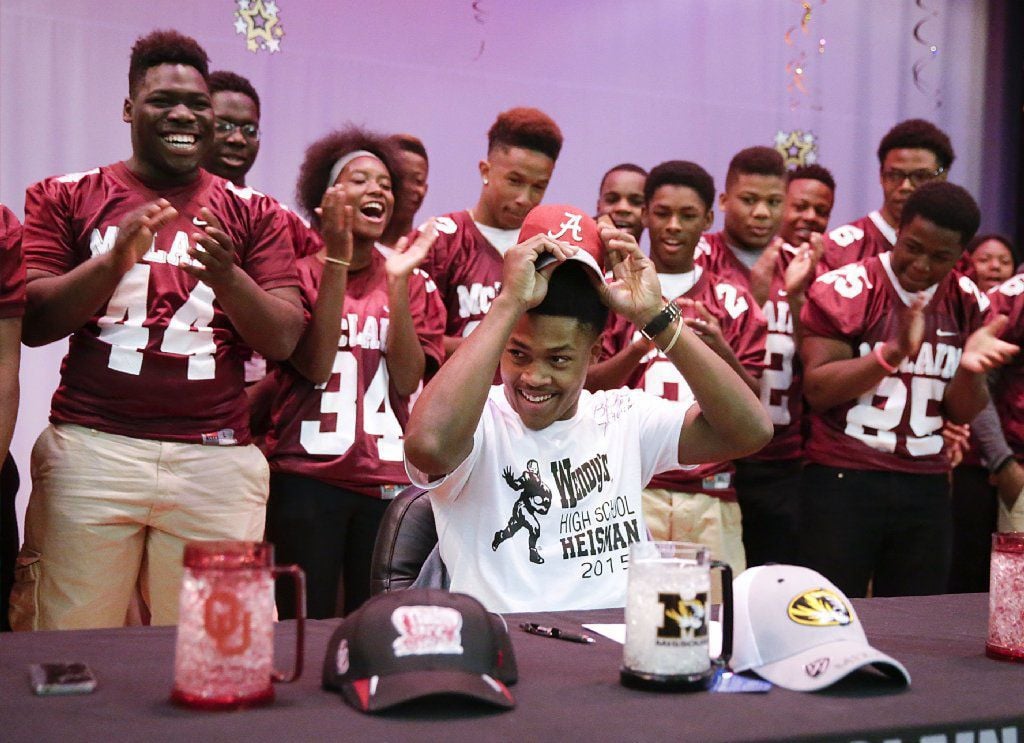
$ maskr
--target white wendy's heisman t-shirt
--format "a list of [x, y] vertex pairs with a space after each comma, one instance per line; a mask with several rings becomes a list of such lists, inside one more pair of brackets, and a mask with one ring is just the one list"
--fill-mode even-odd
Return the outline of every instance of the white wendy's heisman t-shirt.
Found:
[[406, 462], [413, 483], [429, 488], [439, 539], [440, 554], [451, 575], [451, 590], [476, 596], [489, 610], [503, 612], [605, 608], [625, 606], [629, 543], [648, 539], [641, 510], [641, 491], [655, 473], [678, 468], [678, 443], [682, 423], [693, 398], [674, 403], [629, 388], [581, 394], [575, 416], [538, 431], [528, 429], [507, 402], [503, 386], [492, 387], [474, 435], [473, 450], [454, 472], [433, 484]]

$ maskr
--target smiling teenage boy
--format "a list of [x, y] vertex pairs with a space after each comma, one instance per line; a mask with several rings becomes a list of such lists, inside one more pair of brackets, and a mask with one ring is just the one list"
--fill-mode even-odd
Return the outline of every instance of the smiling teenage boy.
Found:
[[58, 629], [122, 625], [137, 578], [156, 624], [176, 622], [184, 542], [193, 539], [262, 539], [269, 473], [265, 458], [251, 443], [239, 345], [243, 343], [274, 360], [289, 356], [304, 326], [291, 242], [281, 208], [256, 192], [236, 187], [198, 167], [213, 139], [214, 117], [207, 85], [207, 55], [194, 40], [172, 31], [159, 31], [139, 39], [133, 47], [123, 119], [131, 128], [132, 154], [126, 161], [84, 172], [46, 179], [28, 189], [23, 241], [28, 272], [24, 341], [34, 346], [71, 336], [48, 426], [33, 448], [33, 484], [12, 607], [12, 625], [20, 629]]
[[[536, 208], [524, 222], [520, 243], [505, 254], [502, 289], [483, 321], [426, 387], [411, 415], [406, 438], [406, 461], [412, 480], [430, 488], [438, 529], [441, 557], [451, 573], [451, 590], [469, 592], [494, 611], [514, 611], [623, 606], [629, 543], [646, 539], [639, 492], [656, 473], [691, 464], [728, 459], [755, 451], [771, 437], [771, 426], [755, 395], [731, 368], [678, 318], [674, 305], [664, 302], [655, 267], [628, 232], [595, 225], [592, 219], [573, 207], [547, 206]], [[694, 397], [678, 402], [668, 402], [638, 390], [583, 391], [588, 368], [598, 355], [608, 307], [643, 329], [686, 379]], [[605, 285], [593, 255], [601, 255], [604, 242], [613, 279]], [[492, 370], [500, 364], [502, 385], [491, 387]], [[540, 257], [554, 256], [555, 264], [538, 269]]]
[[997, 339], [1007, 320], [1002, 316], [985, 325], [990, 302], [970, 279], [953, 270], [964, 248], [977, 229], [980, 217], [974, 198], [959, 186], [941, 181], [920, 186], [904, 204], [895, 249], [823, 274], [811, 286], [801, 316], [800, 354], [804, 365], [804, 394], [810, 406], [810, 432], [804, 449], [808, 462], [801, 483], [801, 554], [803, 563], [823, 573], [849, 596], [864, 596], [870, 580], [877, 597], [944, 593], [950, 561], [951, 527], [949, 464], [943, 449], [943, 422], [968, 423], [987, 403], [986, 372], [1010, 359], [1018, 347]]
[[526, 214], [541, 201], [551, 178], [563, 141], [561, 131], [553, 120], [539, 109], [519, 107], [501, 113], [488, 132], [487, 157], [478, 164], [482, 184], [478, 201], [473, 208], [439, 217], [434, 221], [439, 235], [422, 269], [435, 280], [446, 309], [445, 349], [449, 357], [463, 339], [476, 327], [487, 312], [500, 289], [504, 253], [515, 244]]
[[877, 151], [880, 184], [883, 192], [883, 202], [880, 208], [850, 223], [836, 227], [828, 233], [821, 261], [823, 268], [832, 269], [891, 250], [895, 244], [904, 204], [917, 187], [933, 180], [944, 181], [955, 158], [954, 150], [947, 134], [930, 122], [922, 119], [909, 119], [893, 126], [881, 140]]
[[[766, 323], [752, 296], [744, 286], [731, 283], [694, 264], [694, 248], [712, 221], [715, 189], [712, 177], [698, 164], [685, 161], [668, 161], [655, 166], [646, 178], [644, 221], [650, 237], [650, 252], [665, 299], [678, 305], [685, 322], [699, 337], [721, 356], [756, 394], [765, 354]], [[703, 464], [692, 470], [674, 470], [657, 475], [643, 493], [644, 514], [654, 539], [705, 543], [715, 558], [728, 562], [736, 574], [746, 567], [739, 505], [733, 481], [735, 466], [727, 460]], [[619, 315], [604, 332], [603, 355], [608, 359], [597, 365], [588, 380], [588, 389], [619, 387], [624, 383], [669, 400], [685, 399], [689, 395], [687, 383], [669, 358], [653, 349], [638, 328]]]

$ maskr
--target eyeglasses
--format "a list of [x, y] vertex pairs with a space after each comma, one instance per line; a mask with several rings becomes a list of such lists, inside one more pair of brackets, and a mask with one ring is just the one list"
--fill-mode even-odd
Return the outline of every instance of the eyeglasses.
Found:
[[933, 171], [925, 169], [911, 171], [905, 171], [897, 169], [890, 169], [882, 171], [881, 176], [889, 185], [899, 185], [909, 179], [912, 186], [917, 187], [924, 183], [931, 181], [939, 177], [946, 171], [941, 167]]
[[221, 120], [217, 120], [214, 128], [217, 133], [229, 136], [236, 130], [240, 130], [242, 134], [246, 139], [254, 141], [259, 141], [260, 137], [260, 130], [258, 126], [254, 124], [239, 125], [229, 121]]

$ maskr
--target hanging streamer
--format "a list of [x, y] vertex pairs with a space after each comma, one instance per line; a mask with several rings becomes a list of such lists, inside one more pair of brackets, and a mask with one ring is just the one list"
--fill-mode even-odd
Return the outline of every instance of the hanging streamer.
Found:
[[[486, 26], [486, 12], [482, 7], [482, 0], [472, 0], [471, 4], [471, 8], [474, 20], [479, 26]], [[477, 53], [473, 59], [476, 61], [480, 59], [485, 49], [485, 40], [481, 39], [479, 48]]]
[[927, 39], [922, 33], [925, 26], [932, 18], [939, 18], [939, 12], [930, 9], [925, 5], [924, 0], [915, 0], [916, 7], [927, 14], [913, 26], [912, 35], [916, 43], [921, 46], [926, 54], [915, 61], [912, 66], [912, 77], [915, 87], [923, 94], [934, 99], [935, 108], [940, 108], [942, 104], [940, 87], [936, 84], [932, 89], [924, 81], [923, 72], [939, 53], [939, 49], [937, 45]]
[[[813, 16], [812, 4], [807, 0], [797, 0], [800, 6], [800, 15], [796, 23], [788, 28], [784, 34], [783, 39], [786, 45], [794, 48], [794, 55], [786, 62], [785, 71], [787, 78], [787, 91], [791, 94], [790, 103], [791, 110], [798, 108], [801, 103], [801, 97], [810, 94], [807, 83], [808, 71], [808, 64], [811, 57], [803, 47], [803, 37], [807, 37], [810, 33], [810, 26]], [[824, 37], [820, 37], [817, 42], [817, 55], [824, 55], [827, 41]], [[820, 5], [824, 5], [827, 0], [820, 0]], [[812, 107], [819, 110], [821, 105], [816, 105]]]

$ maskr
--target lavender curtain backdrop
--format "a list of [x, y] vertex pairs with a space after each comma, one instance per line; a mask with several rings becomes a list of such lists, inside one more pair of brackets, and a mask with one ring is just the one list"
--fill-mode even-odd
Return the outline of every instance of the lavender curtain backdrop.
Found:
[[[46, 175], [85, 170], [129, 155], [128, 129], [120, 120], [129, 49], [137, 35], [171, 26], [199, 39], [217, 67], [249, 76], [263, 98], [264, 143], [250, 183], [291, 203], [296, 170], [306, 144], [349, 119], [385, 131], [409, 131], [423, 138], [431, 155], [430, 190], [420, 217], [470, 206], [478, 193], [477, 161], [485, 154], [485, 132], [498, 112], [514, 105], [538, 105], [558, 121], [567, 138], [547, 199], [592, 206], [601, 173], [614, 162], [633, 161], [648, 167], [668, 158], [693, 159], [708, 168], [721, 188], [730, 155], [749, 144], [773, 145], [777, 132], [812, 132], [818, 160], [832, 170], [839, 184], [833, 223], [855, 218], [881, 204], [874, 151], [881, 136], [895, 121], [914, 116], [930, 118], [950, 134], [958, 153], [951, 179], [1001, 205], [986, 209], [985, 229], [1011, 229], [1013, 218], [1002, 209], [1001, 182], [986, 176], [986, 156], [983, 114], [1001, 92], [986, 75], [990, 15], [1006, 3], [959, 0], [810, 0], [691, 0], [377, 0], [187, 0], [141, 3], [136, 0], [0, 0], [0, 199], [22, 216], [24, 187]], [[44, 425], [65, 343], [25, 350], [22, 368], [23, 402], [13, 450], [25, 477], [32, 443]], [[239, 10], [263, 10], [251, 33]], [[18, 498], [21, 511], [28, 497], [27, 482]]]

